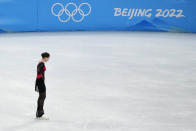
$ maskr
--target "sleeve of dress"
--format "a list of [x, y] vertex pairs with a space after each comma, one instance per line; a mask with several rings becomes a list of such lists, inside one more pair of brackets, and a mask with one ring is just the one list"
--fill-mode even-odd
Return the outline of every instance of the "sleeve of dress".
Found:
[[37, 69], [37, 73], [40, 74], [42, 73], [42, 69], [44, 68], [44, 64], [43, 63], [39, 63], [41, 64], [38, 64]]

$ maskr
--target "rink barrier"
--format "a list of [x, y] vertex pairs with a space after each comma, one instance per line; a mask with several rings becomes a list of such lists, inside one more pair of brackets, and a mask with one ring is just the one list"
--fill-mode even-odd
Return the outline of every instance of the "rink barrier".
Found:
[[196, 0], [130, 0], [0, 0], [0, 32], [15, 32], [38, 31], [57, 31], [80, 30], [115, 30], [138, 31], [150, 31], [173, 32], [196, 32], [196, 16], [195, 14]]

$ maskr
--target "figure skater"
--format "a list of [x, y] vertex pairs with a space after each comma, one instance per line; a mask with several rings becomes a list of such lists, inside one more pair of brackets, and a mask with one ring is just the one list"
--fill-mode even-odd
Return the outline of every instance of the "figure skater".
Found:
[[39, 62], [37, 66], [37, 76], [35, 84], [35, 91], [39, 93], [39, 96], [37, 101], [37, 105], [36, 118], [39, 118], [43, 116], [44, 114], [44, 108], [43, 110], [44, 102], [46, 97], [46, 93], [45, 78], [45, 74], [46, 68], [44, 63], [48, 61], [50, 57], [50, 54], [46, 52], [45, 52], [41, 54], [42, 58]]

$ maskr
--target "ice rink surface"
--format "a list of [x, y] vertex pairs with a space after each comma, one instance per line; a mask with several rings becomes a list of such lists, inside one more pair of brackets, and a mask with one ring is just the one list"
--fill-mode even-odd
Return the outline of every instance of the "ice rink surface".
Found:
[[[63, 32], [55, 33], [26, 33], [0, 34], [0, 106], [0, 131], [196, 131], [196, 34], [172, 33], [142, 32]], [[38, 94], [34, 90], [34, 86], [36, 75], [36, 66], [41, 57], [40, 54], [47, 50], [51, 55], [50, 61], [46, 65], [46, 77], [47, 95], [44, 108], [45, 114], [51, 120], [38, 120], [34, 119]]]

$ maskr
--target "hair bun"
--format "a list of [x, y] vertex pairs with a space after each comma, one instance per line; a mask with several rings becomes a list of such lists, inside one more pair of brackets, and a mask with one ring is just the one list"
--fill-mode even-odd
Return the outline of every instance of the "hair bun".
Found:
[[45, 57], [47, 58], [50, 57], [50, 54], [47, 52], [45, 52], [41, 54], [42, 58], [46, 58]]

